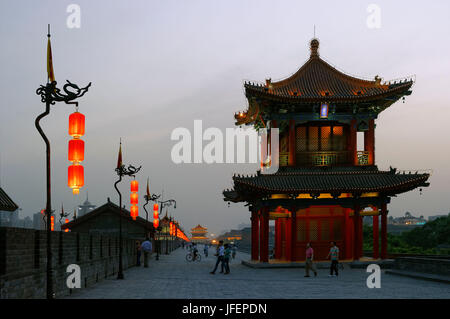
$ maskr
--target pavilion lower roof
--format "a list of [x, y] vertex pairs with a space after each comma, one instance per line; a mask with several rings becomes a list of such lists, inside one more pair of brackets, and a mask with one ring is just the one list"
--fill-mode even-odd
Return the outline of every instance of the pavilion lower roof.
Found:
[[287, 194], [291, 195], [308, 194], [318, 194], [323, 193], [338, 194], [346, 193], [359, 194], [376, 192], [390, 196], [408, 191], [421, 186], [428, 186], [427, 180], [431, 174], [425, 173], [400, 173], [393, 169], [389, 171], [379, 171], [375, 165], [370, 167], [326, 168], [304, 168], [282, 167], [277, 173], [269, 175], [261, 174], [250, 176], [243, 176], [237, 175], [233, 176], [234, 188], [223, 192], [224, 200], [236, 202], [243, 201], [253, 198], [259, 198], [275, 194]]

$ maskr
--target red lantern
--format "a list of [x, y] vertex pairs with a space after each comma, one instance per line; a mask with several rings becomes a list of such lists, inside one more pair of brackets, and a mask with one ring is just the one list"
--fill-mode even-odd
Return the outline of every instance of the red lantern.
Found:
[[85, 144], [83, 140], [79, 139], [73, 139], [69, 141], [68, 160], [74, 162], [80, 162], [84, 160], [84, 149]]
[[131, 192], [138, 192], [138, 181], [134, 180], [132, 181], [131, 182]]
[[82, 165], [78, 164], [73, 164], [68, 167], [68, 186], [73, 189], [73, 194], [77, 194], [79, 193], [79, 189], [84, 186], [84, 169]]
[[158, 219], [159, 217], [158, 211], [154, 211], [153, 213], [153, 217], [154, 219]]
[[[69, 223], [69, 219], [66, 218], [65, 221], [66, 224]], [[66, 227], [65, 232], [68, 232], [70, 230], [67, 228]]]
[[138, 203], [138, 193], [131, 193], [130, 196], [130, 204], [133, 205], [137, 205]]
[[130, 214], [134, 221], [135, 219], [136, 221], [136, 217], [138, 216], [138, 206], [134, 205], [132, 205], [130, 209]]
[[154, 219], [153, 224], [154, 228], [158, 228], [159, 224], [159, 219]]
[[54, 216], [51, 216], [51, 231], [54, 231]]
[[160, 210], [159, 209], [159, 207], [157, 203], [155, 203], [154, 206], [153, 210], [156, 211]]
[[82, 114], [78, 112], [73, 112], [69, 117], [69, 135], [73, 136], [74, 138], [78, 138], [84, 135], [85, 133], [85, 116]]

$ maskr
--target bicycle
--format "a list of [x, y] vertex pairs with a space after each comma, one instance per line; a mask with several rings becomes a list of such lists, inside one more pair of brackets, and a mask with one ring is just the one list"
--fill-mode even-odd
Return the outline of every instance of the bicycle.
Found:
[[[186, 260], [189, 261], [189, 262], [194, 261], [194, 254], [193, 252], [189, 252], [186, 256]], [[200, 262], [201, 260], [201, 256], [198, 252], [196, 255], [195, 253], [195, 261], [196, 261]]]

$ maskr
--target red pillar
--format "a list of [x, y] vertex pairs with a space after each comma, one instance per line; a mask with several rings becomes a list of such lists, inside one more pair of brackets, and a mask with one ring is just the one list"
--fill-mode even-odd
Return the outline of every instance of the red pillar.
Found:
[[359, 246], [358, 245], [359, 252], [359, 258], [363, 257], [363, 245], [364, 241], [363, 234], [363, 216], [360, 215], [359, 218], [359, 242], [358, 240]]
[[251, 259], [257, 261], [259, 258], [259, 219], [258, 212], [257, 210], [253, 210], [251, 214], [251, 229], [252, 233], [251, 250]]
[[368, 125], [368, 131], [364, 131], [364, 149], [369, 153], [368, 160], [369, 165], [374, 165], [375, 163], [375, 134], [374, 130], [375, 128], [374, 119], [370, 119]]
[[354, 237], [353, 252], [353, 258], [354, 260], [358, 260], [361, 256], [360, 255], [360, 240], [361, 238], [359, 232], [360, 234], [360, 221], [361, 223], [360, 216], [360, 208], [358, 204], [357, 203], [354, 207], [354, 234], [353, 239]]
[[383, 203], [381, 207], [381, 259], [386, 259], [387, 257], [387, 204]]
[[349, 215], [351, 210], [352, 209], [346, 208], [345, 211], [345, 259], [352, 259], [352, 233], [353, 227], [352, 220]]
[[268, 241], [269, 223], [268, 212], [268, 208], [264, 207], [262, 210], [260, 218], [260, 261], [263, 262], [268, 262], [269, 260], [268, 247]]
[[297, 222], [296, 213], [296, 209], [295, 207], [291, 209], [291, 235], [290, 239], [291, 243], [291, 261], [295, 261], [296, 259], [295, 248], [296, 250], [297, 232]]
[[357, 123], [356, 119], [352, 119], [350, 123], [350, 130], [349, 143], [350, 163], [353, 163], [353, 165], [358, 165], [357, 150]]
[[281, 259], [281, 220], [280, 218], [276, 218], [275, 221], [275, 259]]
[[378, 259], [379, 257], [379, 219], [378, 215], [374, 215], [373, 218], [373, 257], [374, 259]]
[[292, 118], [290, 121], [289, 119], [289, 158], [288, 162], [289, 166], [295, 166], [296, 159], [295, 158], [296, 152], [295, 129], [295, 122]]
[[292, 249], [291, 232], [292, 228], [291, 225], [292, 219], [288, 217], [288, 218], [285, 219], [285, 239], [286, 245], [285, 243], [286, 260], [292, 260]]

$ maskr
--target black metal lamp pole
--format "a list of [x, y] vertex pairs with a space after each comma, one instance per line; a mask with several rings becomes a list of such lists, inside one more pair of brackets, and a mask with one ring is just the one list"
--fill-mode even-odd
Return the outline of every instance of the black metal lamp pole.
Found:
[[[56, 81], [49, 82], [45, 85], [41, 85], [36, 91], [36, 94], [41, 96], [41, 102], [45, 103], [46, 107], [44, 112], [37, 116], [35, 120], [35, 126], [46, 144], [46, 206], [45, 210], [47, 234], [47, 264], [46, 293], [47, 299], [54, 299], [53, 282], [52, 258], [51, 245], [51, 217], [52, 213], [51, 204], [51, 174], [50, 151], [50, 143], [43, 131], [40, 125], [40, 120], [50, 114], [50, 106], [55, 104], [57, 102], [64, 102], [67, 104], [74, 104], [78, 107], [78, 103], [73, 101], [76, 99], [83, 96], [88, 90], [91, 84], [90, 82], [85, 88], [81, 88], [67, 80], [67, 83], [63, 85], [63, 89], [64, 93], [56, 87], [57, 83]], [[50, 34], [47, 35], [50, 39]]]
[[136, 173], [138, 173], [141, 168], [141, 166], [137, 168], [135, 166], [129, 165], [127, 169], [123, 163], [122, 165], [116, 168], [115, 170], [120, 179], [115, 182], [114, 186], [119, 195], [119, 266], [117, 279], [124, 279], [123, 271], [122, 254], [122, 245], [123, 247], [122, 238], [122, 196], [117, 186], [122, 180], [122, 176], [130, 176], [135, 177]]

